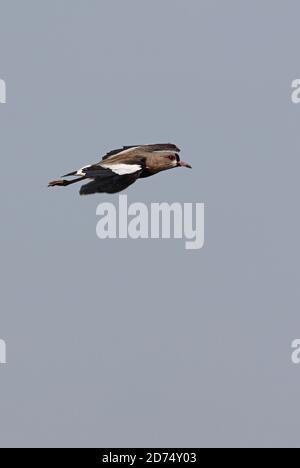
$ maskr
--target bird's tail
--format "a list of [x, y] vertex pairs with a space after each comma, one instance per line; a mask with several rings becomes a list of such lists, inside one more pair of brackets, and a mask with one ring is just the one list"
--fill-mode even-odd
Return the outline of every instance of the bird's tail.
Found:
[[59, 187], [66, 186], [67, 186], [81, 181], [86, 179], [86, 177], [84, 176], [70, 181], [63, 179], [56, 180], [49, 182], [48, 187], [61, 186]]
[[63, 179], [58, 179], [60, 180], [56, 180], [49, 182], [48, 187], [60, 186], [64, 186], [68, 185], [68, 181], [67, 181]]

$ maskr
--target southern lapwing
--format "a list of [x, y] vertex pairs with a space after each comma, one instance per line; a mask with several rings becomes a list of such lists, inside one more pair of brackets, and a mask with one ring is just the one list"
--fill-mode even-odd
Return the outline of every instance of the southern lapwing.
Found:
[[109, 152], [100, 162], [92, 165], [86, 166], [79, 170], [67, 174], [62, 177], [77, 177], [74, 179], [68, 180], [62, 179], [53, 181], [49, 183], [49, 187], [60, 186], [67, 186], [85, 180], [92, 180], [80, 188], [80, 195], [87, 195], [97, 193], [108, 193], [112, 194], [122, 191], [135, 182], [137, 179], [151, 176], [163, 171], [178, 167], [184, 167], [191, 168], [190, 164], [181, 161], [179, 155], [180, 149], [176, 146], [172, 144], [156, 144], [153, 145], [127, 146], [120, 149]]

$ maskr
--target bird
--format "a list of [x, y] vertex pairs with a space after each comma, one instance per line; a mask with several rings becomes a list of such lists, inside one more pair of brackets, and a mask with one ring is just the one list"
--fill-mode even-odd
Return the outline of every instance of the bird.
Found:
[[[178, 167], [192, 168], [191, 165], [181, 160], [179, 154], [181, 150], [176, 145], [168, 143], [169, 144], [161, 144], [141, 145], [127, 146], [111, 151], [104, 156], [101, 161], [95, 164], [85, 166], [79, 170], [71, 172], [65, 175], [60, 179], [49, 182], [48, 187], [65, 187], [88, 179], [89, 182], [81, 186], [80, 191], [80, 195], [89, 195], [97, 193], [101, 193], [114, 194], [123, 191], [139, 179], [149, 177], [161, 172]], [[75, 177], [75, 179], [67, 180], [66, 177]]]

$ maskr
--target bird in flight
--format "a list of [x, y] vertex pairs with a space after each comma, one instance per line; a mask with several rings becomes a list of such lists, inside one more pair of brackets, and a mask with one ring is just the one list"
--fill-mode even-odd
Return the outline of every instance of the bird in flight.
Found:
[[[120, 192], [130, 186], [138, 179], [152, 176], [162, 171], [168, 170], [177, 167], [183, 167], [192, 168], [189, 164], [180, 160], [180, 150], [176, 145], [170, 144], [156, 144], [152, 145], [128, 146], [110, 152], [104, 156], [100, 162], [95, 164], [86, 166], [79, 170], [67, 174], [61, 179], [50, 182], [48, 187], [61, 186], [66, 186], [86, 180], [90, 180], [88, 183], [83, 185], [80, 190], [80, 195], [88, 195], [96, 193], [107, 193], [111, 194]], [[70, 180], [63, 179], [66, 177], [76, 177]]]

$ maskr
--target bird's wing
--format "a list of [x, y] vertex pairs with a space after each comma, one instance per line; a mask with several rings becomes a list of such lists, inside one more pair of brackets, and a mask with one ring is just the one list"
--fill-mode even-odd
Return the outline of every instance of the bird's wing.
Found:
[[122, 191], [137, 180], [140, 176], [144, 167], [144, 161], [141, 157], [134, 160], [124, 160], [124, 157], [122, 161], [102, 161], [101, 163], [87, 167], [82, 169], [82, 173], [88, 178], [95, 179], [81, 188], [80, 194], [83, 195], [94, 193], [116, 193]]
[[176, 145], [168, 143], [169, 144], [163, 144], [143, 145], [125, 146], [122, 148], [114, 150], [108, 153], [104, 156], [102, 160], [115, 159], [115, 157], [127, 157], [136, 156], [142, 153], [143, 154], [151, 152], [169, 151], [176, 152], [180, 152], [180, 149]]
[[141, 145], [134, 145], [132, 146], [125, 146], [122, 148], [116, 149], [109, 152], [102, 158], [102, 160], [106, 160], [111, 158], [111, 157], [125, 153], [130, 153], [135, 152], [132, 150], [134, 150], [141, 147]]
[[107, 172], [100, 176], [95, 177], [92, 181], [87, 184], [83, 185], [80, 190], [80, 195], [87, 195], [97, 193], [107, 193], [111, 194], [120, 192], [122, 191], [131, 185], [140, 177], [141, 171], [130, 174], [122, 175], [122, 176]]

